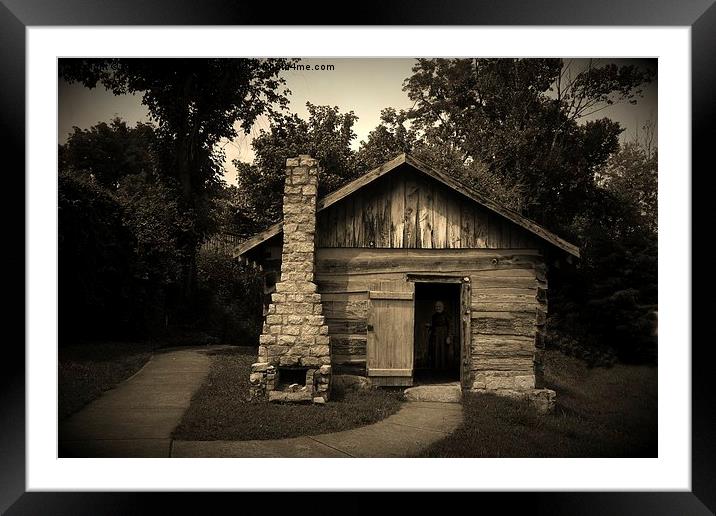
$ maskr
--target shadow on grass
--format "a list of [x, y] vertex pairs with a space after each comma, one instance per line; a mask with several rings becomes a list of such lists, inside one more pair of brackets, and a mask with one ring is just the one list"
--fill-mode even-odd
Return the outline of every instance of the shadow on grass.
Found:
[[152, 345], [145, 343], [121, 342], [98, 342], [65, 346], [59, 348], [58, 375], [58, 404], [59, 420], [65, 419], [108, 390], [135, 374], [150, 359], [152, 352]]
[[466, 393], [463, 398], [464, 422], [453, 434], [435, 443], [422, 453], [427, 457], [657, 457], [657, 440], [656, 367], [618, 365], [609, 369], [599, 368], [589, 369], [582, 362], [551, 351], [547, 356], [545, 373], [548, 386], [557, 392], [557, 406], [552, 414], [540, 417], [526, 403], [489, 394]]
[[302, 404], [280, 404], [248, 400], [250, 367], [257, 357], [255, 348], [238, 347], [208, 351], [212, 363], [206, 381], [193, 397], [191, 404], [174, 433], [174, 438], [182, 440], [235, 440], [276, 439], [340, 431], [374, 423], [396, 412], [400, 406], [401, 391], [333, 392], [330, 402], [324, 405]]

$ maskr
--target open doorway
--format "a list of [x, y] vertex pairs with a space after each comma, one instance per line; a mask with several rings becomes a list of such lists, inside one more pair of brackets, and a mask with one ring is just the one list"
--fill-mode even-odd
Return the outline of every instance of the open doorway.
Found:
[[441, 383], [460, 381], [460, 353], [461, 349], [460, 334], [460, 283], [415, 282], [414, 379], [415, 384]]

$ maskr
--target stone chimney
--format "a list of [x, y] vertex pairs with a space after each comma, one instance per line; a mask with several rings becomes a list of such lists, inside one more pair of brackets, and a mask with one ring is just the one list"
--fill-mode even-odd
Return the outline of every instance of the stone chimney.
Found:
[[331, 364], [328, 330], [322, 311], [321, 297], [314, 282], [316, 203], [319, 168], [316, 160], [306, 155], [287, 160], [283, 204], [283, 241], [281, 277], [272, 296], [261, 336], [257, 363], [253, 364], [250, 380], [252, 398], [268, 397], [269, 401], [311, 401], [323, 404], [328, 398], [330, 390]]

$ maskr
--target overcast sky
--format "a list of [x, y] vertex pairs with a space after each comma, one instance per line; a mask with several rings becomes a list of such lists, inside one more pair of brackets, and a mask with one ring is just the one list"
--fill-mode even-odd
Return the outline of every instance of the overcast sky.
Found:
[[[402, 87], [403, 81], [410, 76], [415, 59], [399, 58], [332, 59], [302, 59], [301, 64], [312, 65], [334, 65], [334, 70], [288, 70], [283, 72], [290, 90], [290, 109], [302, 117], [307, 117], [306, 101], [319, 105], [338, 106], [341, 112], [353, 111], [359, 118], [354, 127], [357, 137], [353, 144], [354, 149], [379, 122], [380, 110], [386, 107], [407, 108], [412, 105]], [[58, 103], [58, 142], [64, 144], [74, 125], [84, 129], [119, 116], [132, 125], [149, 119], [147, 110], [141, 103], [141, 95], [128, 95], [116, 96], [101, 87], [90, 90], [78, 84], [70, 85], [60, 80]], [[657, 121], [657, 81], [646, 87], [645, 96], [636, 105], [620, 104], [607, 108], [592, 118], [608, 117], [621, 123], [627, 129], [622, 137], [631, 138], [647, 120]], [[261, 117], [254, 125], [250, 134], [245, 135], [239, 130], [239, 135], [233, 142], [226, 142], [226, 182], [236, 184], [236, 169], [230, 162], [238, 157], [243, 161], [253, 161], [253, 153], [250, 146], [251, 139], [261, 128], [268, 129], [268, 121]], [[601, 59], [598, 63], [611, 62], [626, 63], [639, 62], [644, 65], [656, 67], [656, 60], [620, 60]]]

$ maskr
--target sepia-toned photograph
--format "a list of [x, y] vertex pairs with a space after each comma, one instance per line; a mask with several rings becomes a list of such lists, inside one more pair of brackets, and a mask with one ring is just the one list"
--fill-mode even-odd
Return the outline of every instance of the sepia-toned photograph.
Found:
[[58, 252], [58, 448], [60, 457], [430, 458], [657, 457], [658, 59], [592, 58], [415, 58], [58, 58], [57, 169]]

